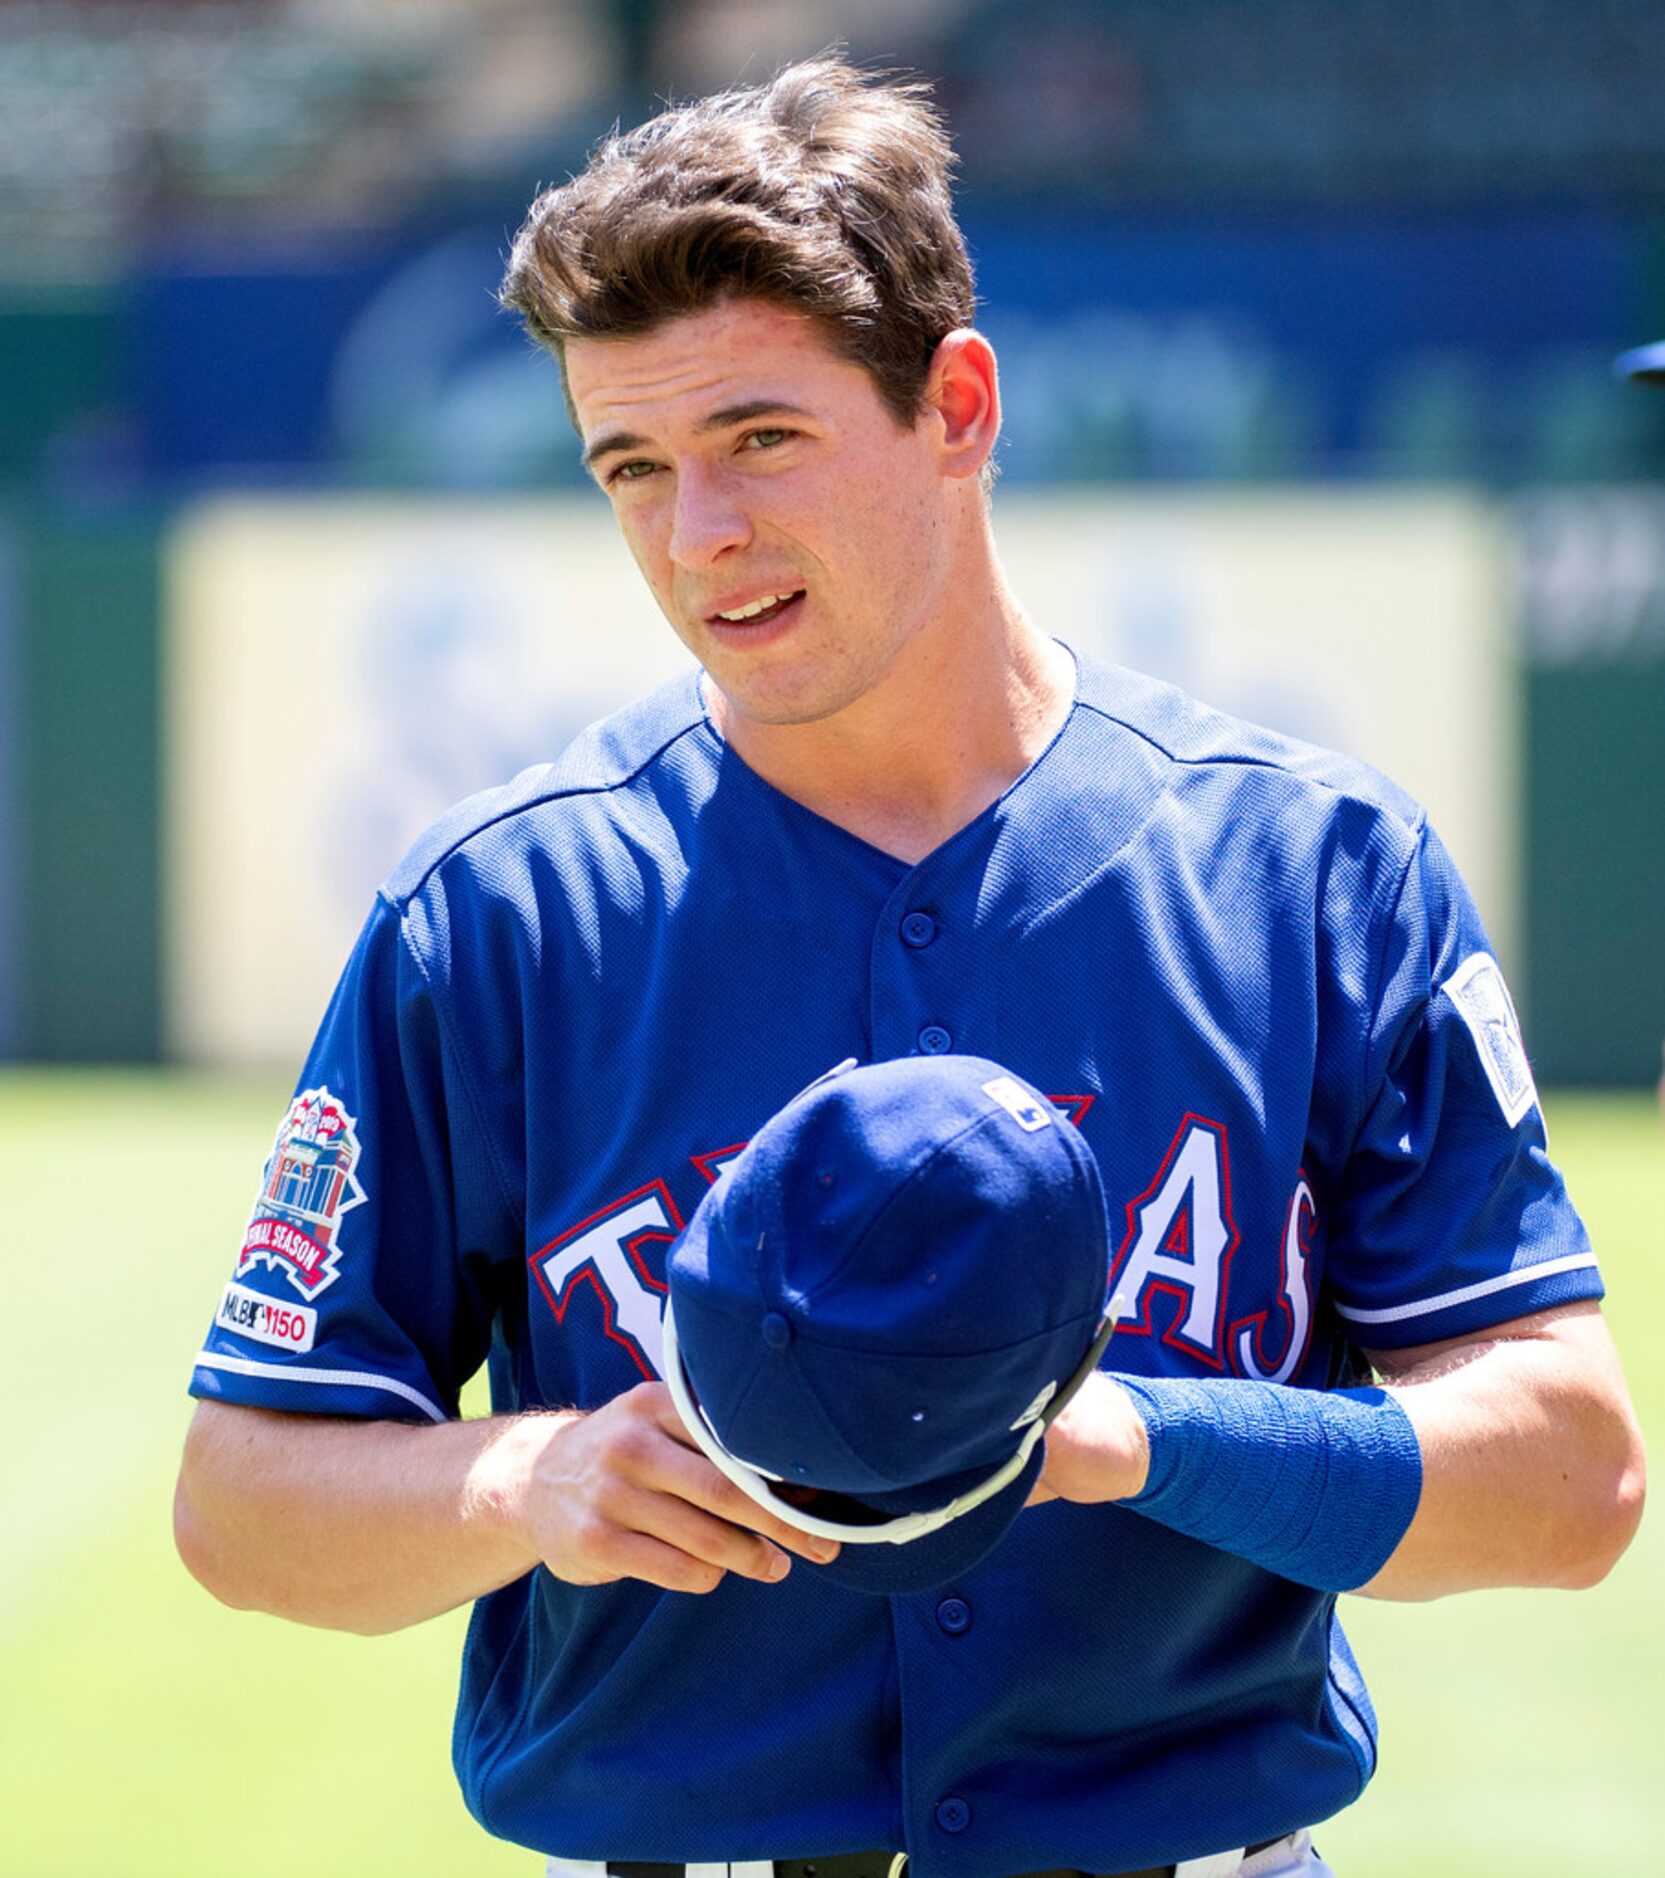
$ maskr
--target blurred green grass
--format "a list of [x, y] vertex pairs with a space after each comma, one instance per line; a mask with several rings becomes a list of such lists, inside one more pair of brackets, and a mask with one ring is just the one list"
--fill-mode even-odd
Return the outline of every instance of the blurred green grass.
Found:
[[[189, 1580], [171, 1552], [168, 1500], [188, 1408], [183, 1384], [249, 1204], [285, 1091], [274, 1083], [168, 1074], [14, 1073], [0, 1077], [0, 1250], [4, 1257], [3, 1355], [15, 1422], [0, 1465], [0, 1871], [14, 1878], [166, 1875], [170, 1878], [413, 1878], [538, 1871], [534, 1856], [491, 1841], [466, 1817], [448, 1765], [448, 1737], [463, 1614], [388, 1639], [358, 1640], [222, 1610]], [[1339, 1878], [1533, 1878], [1662, 1868], [1665, 1821], [1656, 1692], [1665, 1683], [1664, 1548], [1655, 1518], [1606, 1584], [1587, 1594], [1493, 1593], [1411, 1608], [1348, 1600], [1346, 1618], [1383, 1717], [1383, 1766], [1365, 1801], [1319, 1835]], [[1603, 1254], [1613, 1324], [1649, 1431], [1665, 1430], [1665, 1385], [1657, 1361], [1665, 1282], [1657, 1234], [1665, 1209], [1665, 1131], [1642, 1099], [1564, 1095], [1551, 1105], [1553, 1143]]]

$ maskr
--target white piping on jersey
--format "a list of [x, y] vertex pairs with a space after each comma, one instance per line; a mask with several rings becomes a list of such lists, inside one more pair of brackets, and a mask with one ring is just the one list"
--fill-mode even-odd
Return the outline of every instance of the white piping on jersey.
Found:
[[1415, 1303], [1372, 1310], [1351, 1308], [1338, 1303], [1334, 1306], [1339, 1315], [1352, 1323], [1379, 1324], [1399, 1321], [1436, 1313], [1507, 1288], [1564, 1272], [1595, 1267], [1598, 1261], [1592, 1252], [1543, 1261]]
[[308, 1383], [376, 1389], [394, 1394], [418, 1406], [432, 1421], [444, 1423], [450, 1419], [441, 1409], [418, 1391], [401, 1381], [368, 1372], [274, 1364], [202, 1350], [196, 1358], [196, 1365], [245, 1375]]

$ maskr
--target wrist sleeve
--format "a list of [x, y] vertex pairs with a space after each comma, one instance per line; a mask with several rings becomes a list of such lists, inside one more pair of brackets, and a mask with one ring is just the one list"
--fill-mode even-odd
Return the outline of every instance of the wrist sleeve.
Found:
[[1421, 1450], [1409, 1419], [1393, 1395], [1373, 1386], [1327, 1393], [1250, 1380], [1121, 1377], [1117, 1379], [1138, 1407], [1150, 1440], [1150, 1472], [1145, 1488], [1125, 1505], [1157, 1522], [1317, 1590], [1356, 1590], [1380, 1570], [1404, 1536], [1419, 1503], [1422, 1479]]

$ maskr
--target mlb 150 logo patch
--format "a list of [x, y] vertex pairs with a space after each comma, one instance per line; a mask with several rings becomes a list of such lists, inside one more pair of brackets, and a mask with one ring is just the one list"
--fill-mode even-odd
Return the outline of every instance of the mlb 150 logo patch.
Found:
[[289, 1305], [234, 1282], [227, 1285], [216, 1313], [216, 1321], [222, 1327], [244, 1337], [296, 1352], [311, 1351], [316, 1337], [317, 1311], [304, 1305]]
[[290, 1104], [263, 1174], [261, 1191], [244, 1240], [236, 1275], [241, 1277], [259, 1262], [281, 1272], [304, 1297], [314, 1297], [338, 1276], [341, 1217], [367, 1197], [354, 1172], [361, 1152], [354, 1119], [327, 1087], [304, 1091]]

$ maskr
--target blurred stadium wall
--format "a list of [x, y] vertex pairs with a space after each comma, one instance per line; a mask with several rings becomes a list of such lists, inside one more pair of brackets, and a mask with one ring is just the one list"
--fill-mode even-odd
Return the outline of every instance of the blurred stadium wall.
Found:
[[1425, 796], [1465, 864], [1515, 977], [1542, 1080], [1642, 1084], [1656, 1074], [1665, 996], [1665, 397], [1610, 381], [1611, 353], [1665, 332], [1665, 0], [893, 0], [682, 0], [488, 0], [408, 6], [45, 0], [0, 11], [0, 1055], [34, 1059], [292, 1060], [376, 879], [428, 814], [530, 760], [675, 661], [593, 497], [582, 497], [556, 380], [491, 303], [506, 240], [537, 183], [568, 171], [611, 120], [846, 37], [855, 55], [936, 75], [963, 153], [963, 204], [1009, 404], [1000, 522], [1019, 586], [1058, 629], [1271, 723], [1370, 755]]

